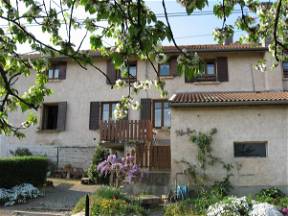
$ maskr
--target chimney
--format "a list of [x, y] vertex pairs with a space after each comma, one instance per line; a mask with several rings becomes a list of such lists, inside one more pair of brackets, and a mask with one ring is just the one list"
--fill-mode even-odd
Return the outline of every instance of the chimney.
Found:
[[233, 43], [233, 34], [230, 34], [232, 35], [227, 38], [225, 38], [224, 45], [229, 45]]

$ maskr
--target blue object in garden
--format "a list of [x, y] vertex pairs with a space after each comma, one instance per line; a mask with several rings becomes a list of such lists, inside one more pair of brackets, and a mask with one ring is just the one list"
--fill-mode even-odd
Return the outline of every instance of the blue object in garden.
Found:
[[179, 201], [180, 199], [183, 200], [188, 197], [188, 191], [189, 193], [188, 186], [186, 185], [177, 185], [176, 190], [176, 196]]

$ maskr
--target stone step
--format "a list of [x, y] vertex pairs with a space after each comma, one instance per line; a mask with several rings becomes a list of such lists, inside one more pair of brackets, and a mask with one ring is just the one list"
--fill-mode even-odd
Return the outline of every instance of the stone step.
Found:
[[67, 213], [63, 213], [47, 212], [31, 211], [30, 211], [15, 211], [14, 210], [13, 215], [18, 216], [66, 216], [71, 215]]

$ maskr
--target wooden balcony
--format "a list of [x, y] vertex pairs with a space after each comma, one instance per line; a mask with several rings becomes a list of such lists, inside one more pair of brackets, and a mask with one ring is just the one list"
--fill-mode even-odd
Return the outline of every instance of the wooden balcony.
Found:
[[138, 142], [142, 143], [151, 142], [152, 140], [153, 134], [152, 129], [152, 125], [151, 121], [147, 120], [120, 120], [116, 121], [104, 121], [100, 122], [100, 138], [101, 142], [119, 143], [128, 142]]

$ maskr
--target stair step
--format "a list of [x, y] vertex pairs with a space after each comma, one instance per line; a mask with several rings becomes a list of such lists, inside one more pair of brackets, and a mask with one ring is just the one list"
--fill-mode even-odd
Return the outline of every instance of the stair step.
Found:
[[61, 213], [47, 212], [31, 211], [15, 211], [14, 210], [13, 215], [18, 216], [66, 216], [69, 214]]

